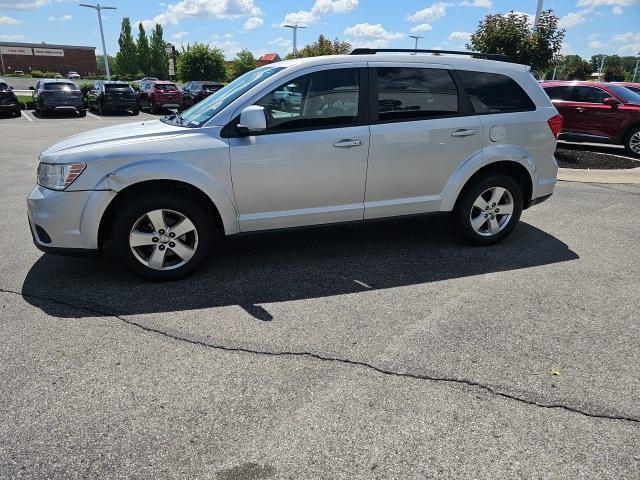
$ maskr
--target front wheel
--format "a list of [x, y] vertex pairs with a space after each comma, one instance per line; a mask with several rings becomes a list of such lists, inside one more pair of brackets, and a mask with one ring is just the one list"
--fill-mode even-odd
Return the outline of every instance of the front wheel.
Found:
[[452, 219], [458, 232], [469, 242], [478, 245], [490, 245], [503, 239], [512, 232], [519, 220], [523, 207], [523, 197], [521, 187], [513, 178], [505, 175], [496, 174], [487, 176], [482, 178], [469, 188], [464, 189], [452, 213]]
[[624, 143], [625, 144], [625, 148], [629, 154], [634, 155], [632, 156], [640, 157], [640, 127], [635, 127], [626, 135]]
[[158, 194], [150, 194], [143, 198], [133, 197], [126, 203], [117, 214], [112, 227], [112, 242], [114, 250], [125, 266], [136, 275], [152, 281], [168, 281], [180, 279], [192, 273], [204, 263], [213, 244], [214, 232], [211, 216], [199, 205], [187, 197]]

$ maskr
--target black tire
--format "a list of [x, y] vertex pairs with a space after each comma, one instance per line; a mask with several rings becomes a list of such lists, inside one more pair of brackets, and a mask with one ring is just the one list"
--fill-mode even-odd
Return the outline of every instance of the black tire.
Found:
[[149, 110], [151, 114], [155, 114], [157, 113], [157, 109], [154, 102], [152, 101], [150, 101], [149, 105]]
[[139, 114], [139, 110], [138, 108], [134, 108], [132, 111], [132, 115], [134, 116], [138, 116]]
[[13, 114], [14, 114], [14, 117], [21, 117], [22, 113], [21, 115], [21, 110], [17, 109], [19, 110], [15, 110]]
[[[523, 196], [521, 187], [511, 176], [500, 174], [491, 174], [480, 178], [472, 184], [465, 186], [459, 197], [455, 207], [451, 214], [454, 227], [461, 236], [470, 243], [481, 246], [490, 245], [501, 241], [513, 231], [519, 221], [523, 207]], [[510, 194], [502, 198], [511, 200], [513, 211], [508, 219], [506, 215], [498, 213], [492, 216], [495, 207], [499, 209], [500, 205], [493, 206], [489, 203], [489, 211], [480, 213], [481, 210], [474, 206], [474, 202], [485, 192], [496, 187], [503, 188]], [[481, 222], [484, 217], [488, 222], [495, 218], [501, 228], [495, 235], [486, 230], [483, 235], [472, 227], [472, 218], [477, 219]], [[483, 230], [489, 229], [488, 224], [480, 224], [485, 226]], [[505, 224], [501, 223], [504, 218]]]
[[80, 109], [78, 112], [79, 117], [86, 117], [87, 112], [86, 109]]
[[[139, 277], [153, 281], [171, 281], [186, 277], [202, 266], [205, 262], [214, 244], [214, 222], [207, 210], [187, 196], [165, 192], [152, 192], [140, 197], [132, 197], [126, 201], [117, 213], [112, 226], [111, 239], [113, 248], [125, 267]], [[171, 210], [187, 217], [193, 224], [197, 233], [197, 242], [193, 256], [184, 264], [175, 268], [167, 270], [154, 269], [142, 263], [134, 254], [129, 245], [129, 235], [137, 221], [147, 213], [157, 209]], [[161, 247], [161, 242], [156, 242], [158, 246], [150, 247], [157, 249]]]
[[634, 136], [640, 137], [640, 126], [636, 126], [629, 131], [625, 137], [624, 141], [625, 151], [632, 156], [636, 157], [640, 157], [640, 152], [634, 151], [631, 147], [631, 141]]

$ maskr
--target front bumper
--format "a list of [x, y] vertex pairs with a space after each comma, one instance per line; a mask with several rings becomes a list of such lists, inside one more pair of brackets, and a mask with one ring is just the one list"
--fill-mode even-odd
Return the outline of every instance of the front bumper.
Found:
[[115, 197], [116, 193], [112, 191], [53, 191], [37, 185], [27, 197], [28, 217], [34, 242], [41, 250], [69, 254], [64, 251], [83, 250], [99, 250], [98, 233], [102, 216], [111, 200]]

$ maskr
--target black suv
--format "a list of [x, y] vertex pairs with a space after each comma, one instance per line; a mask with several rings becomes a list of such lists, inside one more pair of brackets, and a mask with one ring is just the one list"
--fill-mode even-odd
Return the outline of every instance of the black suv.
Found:
[[21, 116], [21, 111], [19, 102], [11, 87], [2, 79], [0, 79], [0, 112], [8, 112], [17, 117]]
[[106, 81], [100, 80], [95, 82], [93, 89], [88, 92], [87, 97], [89, 108], [97, 111], [101, 116], [104, 112], [111, 111], [130, 111], [134, 115], [139, 115], [139, 110], [138, 103], [136, 94], [132, 88], [127, 82], [117, 81]]
[[54, 79], [44, 79], [38, 81], [35, 87], [29, 87], [34, 90], [33, 95], [36, 113], [42, 116], [47, 113], [71, 111], [78, 112], [80, 117], [86, 116], [86, 107], [80, 90], [76, 84], [68, 80]]
[[183, 105], [185, 109], [190, 107], [217, 91], [221, 89], [224, 85], [222, 83], [202, 81], [192, 81], [183, 86]]

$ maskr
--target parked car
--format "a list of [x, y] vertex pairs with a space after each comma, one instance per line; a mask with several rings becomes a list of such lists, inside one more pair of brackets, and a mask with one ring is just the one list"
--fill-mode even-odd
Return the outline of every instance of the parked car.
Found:
[[33, 95], [36, 113], [43, 115], [54, 112], [73, 111], [77, 112], [81, 118], [86, 116], [86, 109], [82, 95], [80, 90], [76, 84], [70, 81], [51, 79], [43, 79], [38, 81], [35, 87], [29, 87], [34, 90]]
[[0, 78], [0, 112], [7, 112], [16, 117], [21, 116], [21, 111], [19, 102], [17, 97], [13, 91], [13, 88], [8, 85], [6, 81]]
[[612, 82], [613, 84], [620, 85], [636, 93], [640, 94], [640, 83], [624, 82]]
[[79, 73], [74, 71], [70, 71], [69, 73], [68, 71], [67, 78], [70, 79], [80, 79], [81, 77]]
[[183, 87], [182, 92], [183, 107], [188, 108], [199, 102], [219, 90], [224, 86], [222, 83], [214, 82], [193, 81], [189, 82]]
[[[37, 185], [28, 197], [28, 215], [36, 246], [47, 253], [90, 255], [100, 253], [103, 243], [109, 239], [118, 258], [134, 273], [150, 280], [174, 280], [195, 271], [216, 247], [216, 238], [245, 232], [448, 211], [458, 232], [474, 245], [489, 245], [504, 239], [516, 226], [522, 210], [545, 200], [553, 193], [558, 169], [554, 154], [562, 119], [526, 66], [488, 59], [482, 54], [435, 55], [388, 53], [356, 48], [351, 55], [300, 58], [260, 67], [243, 75], [181, 115], [82, 133], [55, 144], [41, 153]], [[300, 108], [284, 111], [270, 99], [289, 84], [301, 95]]]
[[563, 117], [563, 128], [560, 138], [571, 141], [582, 142], [591, 142], [623, 145], [630, 155], [640, 156], [640, 95], [620, 85], [602, 82], [570, 81], [548, 81], [541, 84], [555, 106]]
[[156, 113], [162, 110], [171, 109], [182, 109], [182, 95], [174, 83], [167, 81], [148, 81], [141, 84], [138, 94], [139, 109], [147, 109], [152, 113]]
[[100, 80], [95, 82], [94, 87], [87, 93], [87, 98], [89, 109], [95, 110], [102, 116], [105, 112], [124, 111], [130, 111], [134, 116], [139, 114], [138, 100], [136, 94], [133, 89], [127, 82], [119, 81], [106, 81]]

